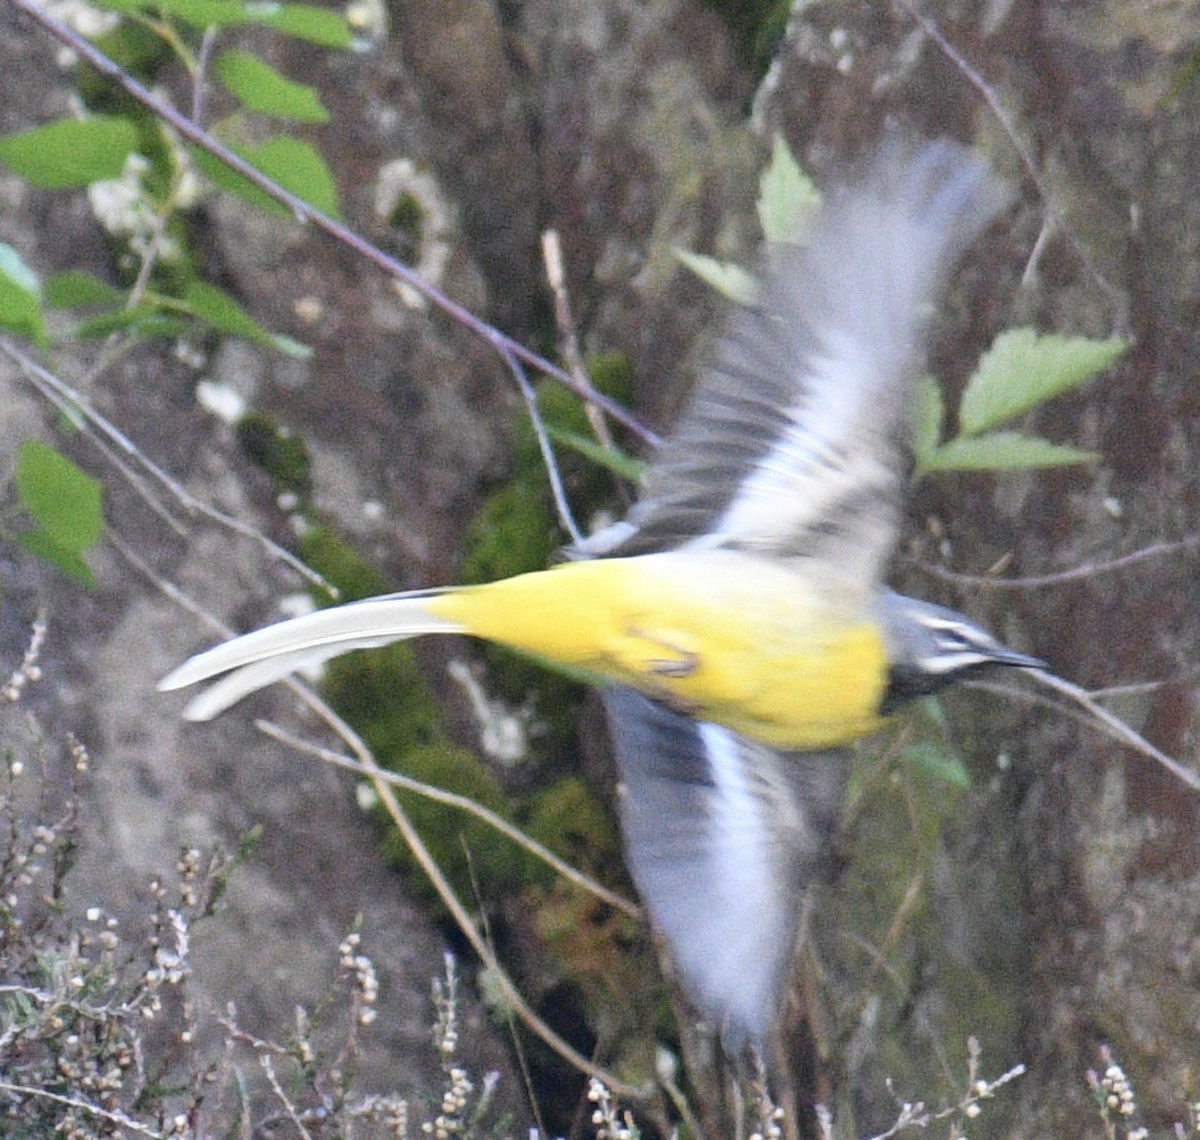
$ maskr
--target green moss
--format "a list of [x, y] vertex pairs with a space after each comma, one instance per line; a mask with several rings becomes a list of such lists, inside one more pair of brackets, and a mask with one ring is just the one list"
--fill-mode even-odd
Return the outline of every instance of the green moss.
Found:
[[418, 197], [410, 192], [404, 192], [398, 196], [388, 217], [387, 221], [392, 230], [390, 245], [393, 253], [405, 262], [414, 262], [418, 260], [424, 235], [425, 221], [425, 211]]
[[611, 351], [598, 353], [588, 359], [586, 367], [593, 386], [603, 394], [624, 405], [630, 404], [634, 396], [636, 376], [628, 356], [624, 352]]
[[328, 662], [323, 689], [326, 698], [351, 724], [376, 754], [379, 764], [401, 770], [396, 759], [414, 745], [440, 744], [446, 741], [442, 712], [428, 683], [416, 664], [412, 645], [408, 642], [397, 642], [381, 648], [342, 656]]
[[[454, 745], [447, 737], [440, 705], [416, 663], [411, 643], [399, 642], [379, 649], [346, 655], [329, 662], [323, 689], [328, 700], [362, 737], [381, 766], [440, 789], [466, 796], [508, 819], [513, 819], [512, 807], [496, 778], [474, 752]], [[397, 792], [399, 801], [461, 899], [470, 905], [477, 889], [488, 899], [511, 890], [528, 872], [531, 857], [489, 825], [468, 814], [409, 792]], [[435, 892], [382, 806], [375, 814], [386, 830], [382, 845], [385, 858], [412, 874], [413, 886], [435, 903]]]
[[760, 76], [764, 75], [786, 30], [788, 15], [792, 6], [791, 0], [704, 0], [705, 5], [717, 13], [729, 28], [742, 63]]
[[620, 839], [613, 814], [592, 794], [582, 780], [572, 776], [560, 779], [536, 795], [528, 813], [525, 829], [530, 836], [552, 850], [572, 865], [591, 874], [596, 874], [621, 865]]
[[[477, 817], [410, 792], [397, 792], [397, 798], [459, 898], [470, 908], [484, 906], [507, 894], [528, 875], [532, 856]], [[498, 782], [471, 751], [445, 743], [432, 743], [385, 755], [389, 766], [412, 778], [468, 798], [506, 818], [511, 817], [511, 808]], [[384, 856], [399, 866], [414, 872], [413, 884], [432, 899], [435, 893], [399, 832], [390, 827], [383, 844]], [[378, 809], [382, 820], [391, 823], [383, 809]]]
[[[626, 1079], [647, 1080], [652, 1059], [652, 1042], [670, 1036], [673, 1024], [670, 1005], [653, 958], [645, 924], [556, 875], [539, 873], [536, 886], [527, 891], [536, 931], [580, 1001], [589, 1026], [603, 1042], [620, 1043], [621, 1056], [615, 1067]], [[577, 777], [565, 777], [534, 798], [525, 826], [528, 833], [572, 864], [603, 882], [617, 881], [629, 893], [622, 867], [620, 839], [613, 815]]]
[[291, 435], [266, 413], [255, 411], [243, 416], [236, 427], [238, 439], [244, 451], [271, 476], [279, 493], [291, 492], [306, 503], [312, 497], [311, 463], [307, 448], [303, 441]]
[[542, 568], [548, 565], [560, 542], [560, 534], [551, 512], [546, 485], [527, 478], [513, 481], [494, 493], [484, 504], [470, 525], [466, 534], [467, 550], [460, 567], [460, 579], [467, 583], [487, 582]]
[[[343, 538], [327, 526], [317, 525], [308, 529], [298, 537], [297, 550], [302, 560], [334, 586], [338, 592], [337, 600], [344, 602], [371, 597], [386, 591], [386, 584], [380, 571], [368, 562]], [[327, 605], [336, 600], [322, 591], [313, 599], [320, 605]]]

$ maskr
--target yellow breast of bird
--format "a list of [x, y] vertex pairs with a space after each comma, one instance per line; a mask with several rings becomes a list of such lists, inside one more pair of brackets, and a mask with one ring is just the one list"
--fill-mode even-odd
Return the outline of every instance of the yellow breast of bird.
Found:
[[437, 595], [428, 602], [434, 613], [462, 624], [470, 633], [632, 686], [702, 720], [716, 721], [779, 749], [813, 749], [844, 744], [880, 726], [879, 708], [886, 682], [886, 657], [880, 633], [862, 606], [817, 590], [802, 573], [772, 560], [738, 552], [681, 550], [632, 558], [574, 562], [490, 584]]

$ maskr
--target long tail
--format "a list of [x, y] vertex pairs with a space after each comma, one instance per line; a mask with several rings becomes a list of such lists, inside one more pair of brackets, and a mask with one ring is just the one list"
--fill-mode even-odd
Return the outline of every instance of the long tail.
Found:
[[183, 715], [187, 720], [202, 721], [211, 719], [247, 695], [302, 668], [311, 667], [350, 650], [379, 647], [398, 640], [431, 633], [464, 633], [464, 626], [430, 612], [429, 601], [444, 594], [425, 592], [383, 596], [315, 612], [261, 629], [216, 646], [189, 659], [157, 683], [159, 691], [176, 689], [228, 673], [225, 677], [199, 694], [184, 708]]

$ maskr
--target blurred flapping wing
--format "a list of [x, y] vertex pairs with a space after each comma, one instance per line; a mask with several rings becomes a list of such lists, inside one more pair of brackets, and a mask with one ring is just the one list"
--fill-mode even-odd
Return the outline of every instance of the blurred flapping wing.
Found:
[[681, 977], [700, 1009], [737, 1041], [762, 1043], [772, 1022], [797, 935], [801, 907], [810, 887], [828, 864], [830, 847], [840, 815], [847, 765], [842, 753], [779, 753], [717, 725], [697, 722], [631, 690], [621, 687], [604, 691], [620, 781], [620, 808], [629, 865], [645, 905], [671, 947]]
[[777, 245], [766, 249], [757, 301], [735, 313], [680, 422], [652, 462], [634, 511], [593, 549], [621, 556], [682, 547], [733, 547], [784, 559], [816, 559], [836, 568], [847, 588], [875, 589], [895, 540], [906, 460], [912, 383], [919, 367], [920, 336], [932, 301], [963, 249], [983, 230], [1006, 200], [1006, 191], [985, 165], [956, 143], [938, 142], [914, 151], [888, 147], [853, 187], [830, 195], [806, 246]]

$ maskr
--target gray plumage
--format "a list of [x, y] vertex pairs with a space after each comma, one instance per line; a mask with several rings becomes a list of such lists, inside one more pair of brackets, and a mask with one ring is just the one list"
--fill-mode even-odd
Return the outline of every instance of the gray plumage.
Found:
[[735, 312], [678, 425], [656, 453], [635, 504], [608, 554], [627, 555], [680, 547], [724, 545], [836, 569], [843, 590], [872, 595], [877, 589], [898, 530], [907, 466], [910, 404], [923, 332], [934, 297], [967, 245], [978, 237], [1007, 199], [1007, 192], [985, 165], [958, 144], [942, 141], [911, 151], [890, 145], [851, 186], [830, 193], [806, 245], [776, 245], [765, 250], [757, 301]]
[[829, 867], [830, 844], [836, 832], [848, 768], [844, 751], [782, 754], [719, 726], [698, 723], [630, 689], [613, 687], [604, 694], [618, 767], [620, 812], [630, 870], [659, 930], [664, 934], [692, 1000], [737, 1040], [761, 1041], [764, 1027], [770, 1024], [797, 936], [801, 907], [814, 881]]
[[[881, 583], [899, 528], [908, 464], [909, 408], [930, 306], [954, 264], [1007, 201], [1007, 194], [985, 165], [955, 143], [939, 142], [912, 151], [890, 146], [853, 185], [829, 195], [807, 246], [778, 246], [765, 251], [757, 300], [734, 314], [675, 431], [658, 450], [628, 519], [591, 540], [582, 553], [627, 556], [657, 551], [729, 547], [795, 563], [805, 578], [880, 623], [891, 666], [885, 711], [991, 663], [1037, 666], [1036, 660], [1013, 653], [958, 614], [881, 589]], [[621, 784], [621, 813], [631, 871], [653, 919], [668, 941], [686, 989], [700, 1009], [736, 1041], [765, 1042], [793, 952], [801, 903], [824, 865], [837, 823], [846, 770], [844, 752], [782, 753], [720, 727], [696, 722], [629, 690], [614, 687], [605, 696]]]

